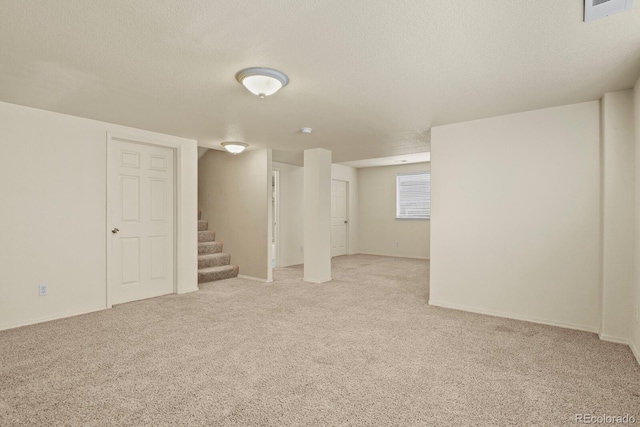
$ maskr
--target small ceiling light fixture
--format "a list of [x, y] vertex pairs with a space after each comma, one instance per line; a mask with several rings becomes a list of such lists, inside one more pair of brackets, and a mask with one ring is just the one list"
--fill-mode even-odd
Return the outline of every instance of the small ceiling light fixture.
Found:
[[301, 132], [305, 134], [311, 134], [312, 132], [312, 128], [308, 127], [303, 127], [302, 129], [301, 127]]
[[239, 71], [236, 75], [236, 79], [251, 92], [261, 98], [274, 94], [277, 91], [288, 84], [289, 78], [283, 73], [274, 69], [258, 67], [251, 67]]
[[226, 150], [234, 155], [238, 154], [244, 151], [249, 145], [245, 143], [239, 142], [222, 142], [221, 144]]

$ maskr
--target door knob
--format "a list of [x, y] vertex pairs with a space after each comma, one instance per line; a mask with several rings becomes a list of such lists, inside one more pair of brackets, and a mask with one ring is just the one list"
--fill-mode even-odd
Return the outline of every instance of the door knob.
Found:
[[345, 220], [344, 223], [347, 224], [349, 222]]
[[114, 227], [111, 231], [113, 234], [117, 234], [119, 231], [119, 229]]

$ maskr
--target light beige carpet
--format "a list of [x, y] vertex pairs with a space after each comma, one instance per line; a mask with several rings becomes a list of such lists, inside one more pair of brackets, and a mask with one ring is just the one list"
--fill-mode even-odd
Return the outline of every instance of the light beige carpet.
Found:
[[0, 332], [0, 425], [87, 425], [198, 425], [221, 426], [361, 425], [365, 426], [574, 425], [575, 413], [619, 415], [632, 414], [640, 421], [640, 370], [628, 347], [600, 341], [592, 334], [428, 306], [428, 261], [366, 256], [352, 256], [333, 259], [333, 282], [325, 284], [303, 284], [301, 266], [276, 270], [274, 283], [263, 284], [236, 278], [204, 285], [200, 292], [179, 296], [174, 295], [121, 305], [106, 311]]

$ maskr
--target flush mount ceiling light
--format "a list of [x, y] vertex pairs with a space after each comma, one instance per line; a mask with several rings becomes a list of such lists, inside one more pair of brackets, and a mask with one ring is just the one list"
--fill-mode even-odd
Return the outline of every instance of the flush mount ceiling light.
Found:
[[240, 153], [244, 151], [249, 145], [245, 143], [239, 142], [224, 142], [220, 144], [229, 152], [235, 155]]
[[275, 69], [256, 67], [242, 69], [236, 75], [236, 79], [252, 93], [262, 98], [273, 94], [283, 87], [287, 85], [289, 81], [288, 77], [283, 73]]

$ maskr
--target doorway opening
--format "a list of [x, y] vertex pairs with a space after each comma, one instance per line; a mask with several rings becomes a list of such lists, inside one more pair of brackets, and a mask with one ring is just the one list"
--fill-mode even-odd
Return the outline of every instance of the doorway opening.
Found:
[[272, 175], [272, 239], [271, 243], [272, 247], [272, 252], [271, 267], [273, 268], [278, 266], [279, 258], [278, 250], [279, 252], [279, 215], [280, 211], [279, 206], [279, 192], [280, 176], [278, 170], [273, 170]]
[[348, 228], [349, 224], [348, 215], [348, 181], [332, 180], [331, 195], [331, 257], [339, 256], [348, 254]]

